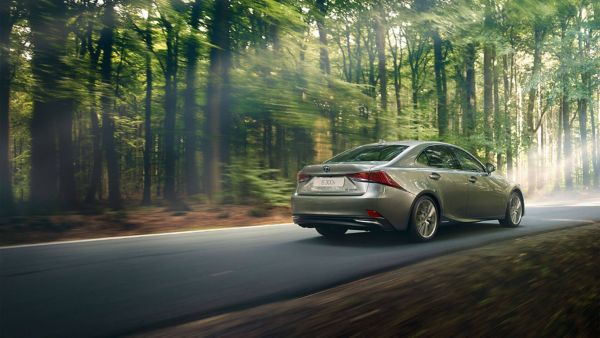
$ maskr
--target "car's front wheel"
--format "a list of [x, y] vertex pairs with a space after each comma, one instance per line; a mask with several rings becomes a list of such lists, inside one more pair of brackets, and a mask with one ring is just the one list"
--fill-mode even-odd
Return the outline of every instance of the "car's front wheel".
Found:
[[439, 224], [439, 215], [437, 205], [430, 196], [420, 196], [414, 204], [410, 220], [409, 233], [412, 240], [422, 242], [431, 240], [437, 232]]
[[338, 226], [320, 225], [322, 226], [316, 226], [315, 228], [318, 233], [327, 238], [340, 238], [347, 232], [347, 228]]
[[502, 226], [507, 227], [515, 227], [519, 226], [522, 218], [523, 212], [523, 202], [519, 193], [513, 191], [510, 196], [508, 204], [506, 210], [504, 219], [500, 219], [499, 222]]

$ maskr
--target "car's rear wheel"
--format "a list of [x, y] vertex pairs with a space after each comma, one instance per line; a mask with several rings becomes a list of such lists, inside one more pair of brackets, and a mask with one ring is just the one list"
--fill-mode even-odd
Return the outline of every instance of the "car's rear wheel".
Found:
[[512, 192], [509, 198], [509, 202], [508, 202], [506, 210], [504, 219], [500, 219], [499, 222], [502, 226], [507, 227], [515, 227], [519, 226], [522, 218], [523, 212], [523, 202], [520, 194], [516, 192]]
[[340, 238], [347, 232], [347, 228], [338, 226], [322, 225], [315, 227], [316, 231], [323, 236], [327, 238]]
[[437, 232], [439, 225], [439, 218], [440, 220], [438, 209], [436, 204], [432, 198], [428, 196], [420, 196], [414, 204], [410, 219], [409, 232], [412, 240], [420, 242], [424, 242], [433, 239]]

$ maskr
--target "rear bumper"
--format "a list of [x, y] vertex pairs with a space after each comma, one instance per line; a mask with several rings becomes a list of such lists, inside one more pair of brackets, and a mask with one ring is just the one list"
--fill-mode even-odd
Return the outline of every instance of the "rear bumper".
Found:
[[[386, 230], [405, 230], [409, 222], [410, 212], [415, 195], [403, 190], [371, 183], [366, 193], [360, 196], [322, 195], [300, 195], [296, 193], [292, 197], [292, 213], [296, 224], [305, 227], [313, 227], [320, 224], [336, 224], [353, 229], [363, 229], [367, 230], [375, 228]], [[381, 214], [383, 218], [374, 218], [369, 216], [367, 210], [374, 210]]]
[[393, 231], [395, 229], [390, 222], [383, 218], [374, 218], [358, 216], [353, 217], [341, 216], [306, 215], [293, 215], [293, 222], [302, 227], [309, 228], [313, 228], [317, 226], [324, 225], [342, 226], [349, 229], [362, 230], [374, 230]]

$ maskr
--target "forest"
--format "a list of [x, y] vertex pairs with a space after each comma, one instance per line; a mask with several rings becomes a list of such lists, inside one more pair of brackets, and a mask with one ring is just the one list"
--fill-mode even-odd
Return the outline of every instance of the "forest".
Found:
[[193, 202], [221, 204], [287, 205], [299, 169], [306, 164], [317, 163], [353, 146], [383, 140], [440, 140], [457, 144], [477, 154], [482, 161], [495, 164], [499, 172], [522, 184], [528, 196], [564, 190], [600, 189], [600, 2], [592, 0], [89, 0], [1, 0], [0, 5], [0, 213], [69, 211], [98, 205], [117, 210], [131, 205]]

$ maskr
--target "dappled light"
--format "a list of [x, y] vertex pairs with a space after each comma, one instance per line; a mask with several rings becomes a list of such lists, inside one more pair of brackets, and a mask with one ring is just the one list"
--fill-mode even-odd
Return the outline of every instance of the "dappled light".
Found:
[[598, 265], [600, 210], [600, 0], [0, 0], [0, 337], [175, 336], [293, 337], [298, 336], [515, 336], [600, 337]]

